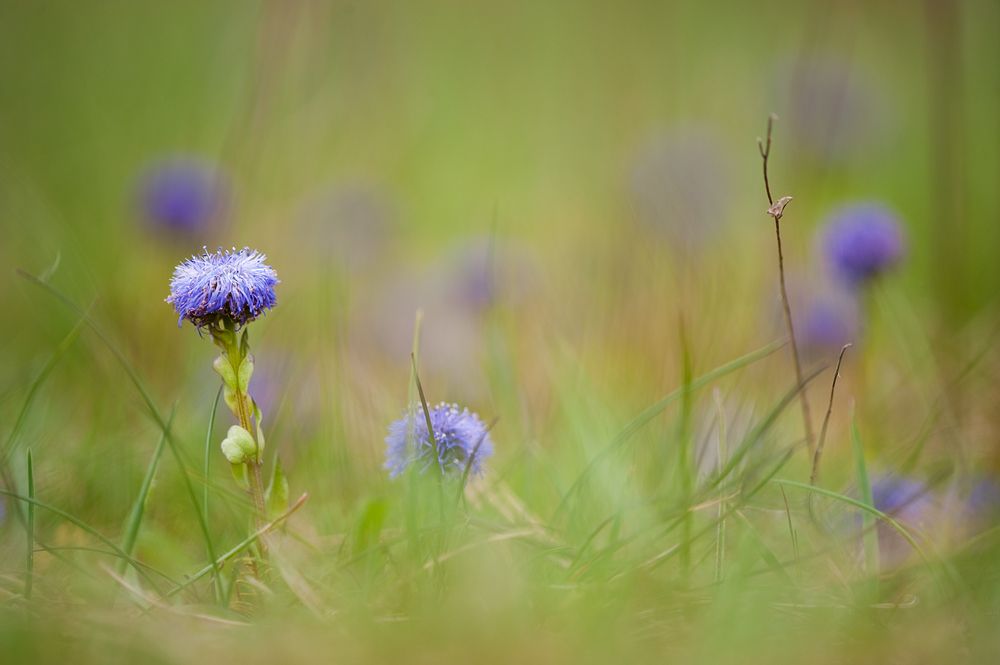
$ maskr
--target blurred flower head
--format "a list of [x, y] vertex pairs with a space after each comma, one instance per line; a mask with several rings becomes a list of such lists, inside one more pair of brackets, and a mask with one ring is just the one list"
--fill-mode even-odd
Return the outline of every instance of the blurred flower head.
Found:
[[309, 249], [344, 266], [349, 270], [357, 270], [372, 264], [384, 250], [390, 233], [395, 224], [396, 216], [392, 200], [388, 193], [375, 185], [364, 183], [354, 183], [336, 187], [314, 197], [305, 203], [300, 214], [300, 232]]
[[900, 521], [913, 526], [919, 526], [921, 522], [925, 521], [933, 508], [934, 504], [928, 488], [923, 483], [907, 478], [887, 476], [879, 479], [872, 485], [872, 495], [874, 507]]
[[230, 192], [229, 183], [220, 170], [207, 161], [193, 157], [172, 157], [156, 163], [147, 168], [142, 178], [140, 194], [143, 213], [150, 224], [156, 229], [177, 235], [196, 236], [205, 232], [228, 208]]
[[850, 297], [826, 293], [819, 293], [810, 298], [803, 309], [795, 313], [799, 321], [796, 332], [803, 346], [819, 350], [839, 349], [846, 344], [854, 342], [858, 331], [856, 306]]
[[387, 446], [384, 468], [389, 471], [389, 477], [394, 478], [403, 473], [410, 464], [415, 462], [422, 465], [421, 472], [438, 462], [442, 473], [463, 474], [471, 459], [470, 474], [481, 475], [485, 468], [485, 460], [493, 454], [493, 446], [486, 424], [466, 408], [461, 410], [456, 404], [441, 403], [429, 411], [431, 423], [434, 431], [434, 445], [431, 444], [426, 418], [420, 407], [389, 425], [389, 435], [385, 439]]
[[844, 206], [832, 212], [821, 234], [821, 244], [829, 266], [836, 278], [847, 286], [858, 287], [891, 268], [900, 261], [905, 252], [905, 240], [903, 230], [894, 212], [882, 204], [865, 203]]
[[224, 317], [232, 318], [239, 327], [255, 319], [276, 304], [274, 287], [278, 282], [274, 269], [264, 263], [266, 256], [246, 247], [240, 251], [222, 251], [211, 254], [206, 249], [202, 255], [193, 257], [176, 266], [171, 282], [171, 292], [166, 302], [172, 305], [179, 316], [178, 325], [186, 318], [199, 328], [216, 323]]
[[723, 226], [726, 218], [730, 192], [728, 156], [713, 133], [703, 131], [679, 131], [650, 140], [636, 157], [628, 177], [629, 190], [638, 219], [655, 232], [664, 235], [679, 253], [699, 247], [712, 238]]

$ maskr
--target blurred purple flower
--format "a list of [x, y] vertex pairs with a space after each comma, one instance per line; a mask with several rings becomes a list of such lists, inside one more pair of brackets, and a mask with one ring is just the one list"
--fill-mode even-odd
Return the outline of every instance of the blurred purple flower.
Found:
[[[872, 494], [874, 507], [901, 523], [904, 528], [923, 530], [932, 525], [937, 507], [928, 487], [923, 483], [907, 478], [895, 476], [886, 476], [875, 481], [872, 486]], [[894, 528], [878, 519], [875, 527], [878, 534], [881, 567], [886, 568], [897, 567], [906, 561], [913, 553], [912, 547]], [[855, 525], [860, 529], [862, 522], [860, 515], [856, 515]]]
[[158, 162], [147, 169], [141, 181], [141, 201], [144, 214], [151, 225], [158, 229], [180, 235], [195, 236], [205, 232], [228, 208], [230, 189], [229, 183], [221, 171], [207, 161], [192, 157], [173, 157]]
[[637, 156], [629, 173], [628, 182], [631, 198], [638, 219], [652, 230], [665, 236], [679, 254], [701, 246], [715, 235], [725, 223], [730, 195], [729, 170], [729, 159], [715, 135], [707, 131], [676, 131], [672, 134], [651, 139]]
[[530, 288], [535, 275], [535, 265], [530, 256], [521, 246], [508, 242], [497, 242], [483, 237], [459, 244], [441, 260], [439, 265], [445, 281], [449, 283], [457, 302], [476, 311], [503, 301], [508, 302], [515, 301], [524, 295]]
[[848, 286], [858, 287], [891, 268], [900, 261], [905, 252], [905, 240], [902, 228], [895, 214], [884, 205], [871, 203], [846, 205], [834, 211], [829, 218], [821, 234], [821, 243], [830, 268], [838, 280]]
[[841, 348], [845, 344], [854, 342], [857, 334], [857, 318], [854, 305], [844, 297], [838, 297], [831, 294], [819, 294], [810, 299], [801, 314], [796, 316], [802, 320], [797, 327], [796, 332], [803, 346], [824, 350]]
[[228, 251], [209, 254], [206, 249], [202, 255], [194, 256], [177, 266], [171, 280], [171, 293], [165, 301], [173, 306], [179, 316], [178, 325], [186, 318], [199, 328], [215, 323], [222, 317], [230, 317], [240, 326], [253, 320], [276, 304], [274, 287], [278, 282], [274, 269], [264, 263], [266, 256], [246, 247], [240, 251]]
[[463, 474], [471, 459], [470, 474], [481, 475], [485, 469], [485, 460], [493, 454], [493, 446], [487, 427], [475, 413], [471, 413], [467, 408], [460, 410], [457, 404], [441, 403], [429, 411], [435, 444], [431, 444], [426, 418], [420, 407], [389, 425], [389, 435], [385, 439], [387, 446], [384, 469], [388, 470], [390, 479], [402, 474], [411, 463], [417, 462], [422, 464], [421, 473], [437, 462], [442, 473]]

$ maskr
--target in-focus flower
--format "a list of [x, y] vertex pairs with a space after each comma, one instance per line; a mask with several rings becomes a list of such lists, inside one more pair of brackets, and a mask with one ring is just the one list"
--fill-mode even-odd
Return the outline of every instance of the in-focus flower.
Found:
[[894, 266], [903, 257], [905, 250], [904, 234], [896, 215], [888, 208], [879, 204], [853, 204], [838, 209], [832, 214], [821, 235], [823, 249], [830, 267], [837, 279], [849, 286], [858, 287]]
[[387, 446], [384, 468], [389, 471], [390, 479], [402, 474], [410, 464], [415, 462], [421, 464], [421, 473], [435, 463], [439, 463], [442, 473], [450, 472], [462, 475], [471, 458], [470, 474], [481, 474], [485, 469], [484, 461], [493, 454], [493, 446], [487, 427], [475, 413], [471, 413], [467, 408], [460, 410], [457, 404], [441, 403], [429, 411], [434, 434], [435, 445], [431, 444], [425, 415], [420, 407], [389, 425], [389, 435], [385, 439]]
[[210, 253], [206, 249], [202, 255], [194, 256], [176, 267], [171, 282], [171, 292], [166, 302], [172, 305], [179, 316], [178, 325], [186, 318], [199, 328], [212, 325], [227, 317], [241, 326], [255, 319], [276, 304], [274, 287], [278, 282], [274, 269], [264, 263], [266, 256], [246, 247], [240, 251], [235, 250]]
[[230, 190], [228, 182], [221, 172], [207, 161], [191, 157], [175, 157], [164, 160], [149, 167], [142, 180], [140, 194], [143, 213], [151, 225], [166, 232], [189, 236], [195, 236], [207, 230], [211, 225], [227, 209]]

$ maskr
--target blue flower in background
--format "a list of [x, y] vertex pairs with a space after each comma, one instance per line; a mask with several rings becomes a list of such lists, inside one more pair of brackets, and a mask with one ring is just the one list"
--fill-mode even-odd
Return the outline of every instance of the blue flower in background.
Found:
[[801, 337], [804, 346], [817, 349], [837, 349], [845, 344], [854, 342], [857, 335], [857, 319], [853, 304], [845, 298], [839, 298], [832, 295], [822, 294], [813, 297], [806, 305], [801, 315], [801, 322], [796, 329]]
[[205, 161], [190, 157], [173, 157], [155, 164], [148, 169], [143, 179], [141, 189], [141, 201], [144, 214], [151, 224], [159, 229], [183, 235], [196, 235], [207, 230], [213, 222], [227, 207], [229, 192], [228, 183], [218, 170]]
[[895, 214], [887, 207], [877, 204], [855, 204], [840, 208], [833, 213], [822, 234], [822, 244], [831, 269], [839, 280], [852, 287], [860, 286], [892, 267], [902, 258], [905, 250], [904, 234]]
[[241, 326], [253, 320], [276, 304], [274, 287], [278, 282], [274, 269], [264, 263], [266, 256], [248, 248], [238, 251], [224, 251], [220, 248], [219, 253], [209, 254], [206, 249], [202, 255], [192, 257], [176, 267], [171, 282], [171, 292], [166, 302], [172, 305], [179, 316], [179, 326], [185, 318], [200, 328], [217, 322], [223, 317], [229, 317]]
[[929, 511], [933, 506], [933, 501], [926, 486], [919, 482], [910, 479], [894, 477], [886, 477], [878, 480], [872, 485], [872, 497], [875, 508], [895, 518], [913, 526], [917, 526], [926, 518]]
[[390, 434], [384, 439], [387, 445], [385, 469], [389, 471], [389, 477], [394, 478], [403, 473], [412, 462], [419, 462], [423, 465], [421, 471], [439, 461], [442, 473], [450, 470], [461, 475], [472, 458], [470, 473], [480, 475], [485, 468], [484, 460], [493, 454], [493, 446], [487, 427], [475, 413], [471, 413], [467, 408], [460, 410], [456, 404], [441, 403], [429, 411], [436, 446], [431, 444], [426, 419], [421, 408], [394, 422], [388, 427]]

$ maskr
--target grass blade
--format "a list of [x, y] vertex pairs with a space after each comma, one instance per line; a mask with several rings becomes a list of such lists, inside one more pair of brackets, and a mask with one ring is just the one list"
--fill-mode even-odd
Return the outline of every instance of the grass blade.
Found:
[[865, 503], [835, 492], [803, 483], [782, 479], [772, 479], [771, 482], [790, 487], [798, 488], [828, 497], [855, 507], [882, 520], [899, 533], [915, 551], [933, 575], [935, 571], [925, 552], [904, 527], [888, 515]]
[[[879, 550], [878, 535], [874, 516], [869, 510], [862, 514], [863, 526], [863, 539], [866, 567], [866, 573], [871, 580], [873, 598], [877, 598], [878, 590], [879, 566]], [[861, 501], [867, 506], [874, 509], [874, 502], [866, 466], [863, 447], [858, 427], [855, 413], [852, 412], [851, 425], [851, 435], [857, 470], [857, 480]]]
[[[203, 513], [203, 521], [207, 526], [209, 518], [209, 502], [211, 485], [209, 481], [212, 437], [219, 399], [223, 391], [223, 385], [220, 384], [213, 406], [207, 431], [206, 437], [204, 461], [204, 480], [202, 509]], [[221, 575], [214, 575], [216, 600], [220, 605], [224, 596]], [[208, 552], [210, 559], [214, 560], [213, 548], [210, 543], [211, 538], [209, 533], [206, 537], [208, 544]]]
[[[30, 601], [32, 594], [34, 567], [34, 503], [29, 503], [27, 510], [27, 567], [24, 588], [24, 598]], [[35, 497], [35, 493], [33, 467], [31, 449], [27, 449], [27, 467], [28, 497], [33, 502]]]
[[601, 461], [614, 452], [625, 443], [636, 433], [671, 404], [679, 399], [687, 392], [692, 392], [720, 378], [767, 356], [784, 346], [787, 342], [777, 341], [767, 346], [736, 359], [692, 381], [662, 398], [635, 417], [615, 436], [611, 443], [596, 455], [580, 474], [567, 491], [553, 513], [551, 523], [566, 506], [569, 498], [579, 489], [589, 474]]
[[[121, 550], [130, 555], [133, 553], [135, 543], [144, 514], [146, 502], [156, 473], [161, 456], [166, 444], [166, 435], [162, 434], [155, 449], [138, 494], [123, 528], [121, 540]], [[116, 568], [119, 575], [123, 574], [126, 561], [121, 559]], [[168, 427], [172, 424], [176, 408], [175, 406], [168, 420]]]
[[110, 548], [117, 554], [124, 559], [141, 575], [160, 596], [165, 596], [149, 575], [143, 566], [132, 557], [123, 551], [119, 546], [95, 529], [76, 517], [62, 510], [34, 498], [25, 496], [0, 488], [0, 493], [10, 497], [47, 510], [68, 521], [84, 531], [92, 535]]
[[133, 367], [119, 348], [96, 322], [70, 298], [58, 290], [36, 277], [18, 268], [16, 272], [52, 295], [77, 314], [102, 340], [119, 362], [140, 394], [154, 420], [160, 428], [182, 473], [183, 478], [208, 550], [210, 563], [214, 564], [216, 558], [206, 521], [198, 502], [185, 464], [168, 425], [159, 412], [149, 393]]

